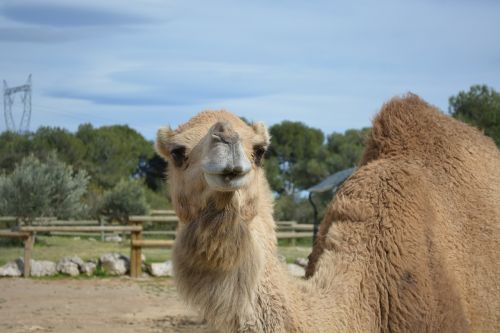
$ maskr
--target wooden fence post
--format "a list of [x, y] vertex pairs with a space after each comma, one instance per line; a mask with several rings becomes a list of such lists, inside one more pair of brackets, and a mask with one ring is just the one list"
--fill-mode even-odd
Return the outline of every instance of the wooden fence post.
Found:
[[24, 261], [23, 276], [26, 278], [30, 276], [31, 268], [31, 256], [34, 243], [34, 239], [33, 232], [30, 232], [28, 236], [24, 239]]
[[[295, 233], [296, 233], [296, 224], [297, 224], [294, 220], [291, 225], [292, 232]], [[291, 245], [295, 247], [296, 245], [296, 238], [294, 237], [290, 239]]]
[[[98, 218], [99, 222], [99, 224], [102, 228], [104, 225], [103, 217], [100, 214]], [[101, 241], [104, 241], [105, 239], [105, 233], [102, 229], [101, 234]]]
[[[142, 229], [139, 231], [135, 231], [131, 233], [131, 244], [130, 267], [130, 274], [132, 278], [137, 278], [141, 276], [142, 272], [142, 259], [141, 261], [142, 254], [142, 250], [141, 246], [137, 246], [134, 241], [142, 240], [143, 236], [142, 233]], [[133, 225], [140, 225], [140, 222], [134, 222]]]

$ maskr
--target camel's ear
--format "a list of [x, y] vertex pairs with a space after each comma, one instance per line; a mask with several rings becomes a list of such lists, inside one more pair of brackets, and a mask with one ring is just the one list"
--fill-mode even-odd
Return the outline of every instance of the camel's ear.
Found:
[[252, 123], [252, 128], [254, 129], [255, 133], [261, 136], [264, 142], [266, 150], [270, 143], [270, 135], [265, 124], [262, 122]]
[[170, 156], [170, 144], [171, 146], [170, 140], [174, 133], [174, 131], [169, 127], [163, 127], [159, 129], [157, 133], [157, 137], [155, 145], [155, 149], [157, 153], [161, 156], [166, 159]]

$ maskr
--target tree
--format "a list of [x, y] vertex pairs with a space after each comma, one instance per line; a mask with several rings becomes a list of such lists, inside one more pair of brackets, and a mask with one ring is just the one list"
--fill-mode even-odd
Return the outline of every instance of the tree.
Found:
[[327, 168], [323, 161], [324, 147], [324, 135], [321, 130], [309, 127], [300, 122], [283, 121], [279, 124], [274, 125], [270, 128], [270, 132], [272, 139], [272, 143], [269, 149], [267, 161], [265, 165], [272, 188], [277, 192], [291, 194], [297, 191], [303, 190], [319, 181], [328, 174]]
[[485, 134], [493, 138], [497, 146], [500, 146], [500, 93], [485, 85], [475, 85], [470, 88], [468, 92], [460, 91], [457, 96], [450, 97], [449, 102], [449, 112], [453, 117], [477, 127], [483, 130]]
[[263, 165], [268, 182], [272, 190], [278, 193], [284, 192], [285, 187], [285, 183], [284, 176], [281, 171], [279, 162], [278, 157], [273, 154], [267, 153]]
[[116, 185], [121, 179], [130, 177], [136, 170], [141, 156], [152, 156], [154, 152], [152, 143], [148, 141], [140, 134], [136, 131], [125, 125], [117, 125], [94, 128], [89, 124], [79, 125], [76, 135], [87, 147], [84, 159], [84, 167], [92, 176], [94, 182], [101, 187], [108, 189]]
[[125, 180], [121, 179], [112, 189], [105, 192], [98, 206], [98, 213], [106, 216], [112, 220], [117, 220], [123, 223], [128, 222], [128, 217], [131, 215], [145, 215], [149, 209], [143, 187], [137, 181], [131, 180]]
[[0, 172], [2, 171], [8, 173], [12, 172], [17, 164], [19, 164], [23, 158], [27, 156], [34, 151], [33, 145], [29, 135], [23, 135], [8, 131], [0, 134]]
[[33, 135], [31, 139], [34, 151], [39, 152], [46, 155], [52, 152], [56, 152], [59, 159], [66, 163], [71, 165], [77, 169], [82, 167], [83, 160], [86, 153], [86, 148], [83, 142], [73, 134], [66, 129], [55, 127], [40, 127]]
[[364, 128], [360, 130], [354, 129], [350, 129], [344, 132], [344, 134], [338, 133], [333, 133], [327, 137], [327, 141], [326, 148], [328, 152], [327, 161], [328, 169], [330, 174], [355, 166], [359, 161], [363, 153], [365, 145], [365, 141], [370, 131], [370, 128]]
[[82, 200], [87, 188], [88, 177], [85, 171], [74, 172], [72, 167], [58, 160], [55, 154], [51, 154], [46, 161], [42, 162], [32, 155], [24, 158], [10, 175], [0, 175], [0, 215], [13, 215], [24, 221], [29, 222], [37, 217], [48, 216], [55, 216], [59, 218], [77, 218], [85, 213], [86, 207]]

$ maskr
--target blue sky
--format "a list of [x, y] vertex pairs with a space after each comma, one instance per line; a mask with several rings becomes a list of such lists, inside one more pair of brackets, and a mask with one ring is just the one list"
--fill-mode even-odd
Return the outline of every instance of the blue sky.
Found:
[[[383, 103], [392, 96], [411, 91], [446, 111], [449, 97], [478, 83], [484, 83], [498, 90], [500, 86], [500, 1], [468, 0], [325, 1], [265, 0], [244, 1], [92, 0], [81, 1], [45, 0], [2, 0], [0, 4], [0, 76], [11, 86], [22, 84], [31, 72], [34, 84], [32, 130], [42, 125], [59, 126], [75, 130], [80, 123], [90, 122], [97, 126], [125, 122], [152, 140], [158, 127], [165, 124], [176, 126], [202, 110], [224, 108], [252, 120], [262, 120], [270, 125], [286, 119], [303, 122], [327, 133], [366, 126]], [[6, 129], [1, 116], [0, 130]], [[21, 110], [15, 110], [18, 121]]]

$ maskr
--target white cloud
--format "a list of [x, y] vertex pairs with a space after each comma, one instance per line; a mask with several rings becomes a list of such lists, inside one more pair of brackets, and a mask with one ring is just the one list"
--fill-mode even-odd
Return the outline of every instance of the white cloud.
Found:
[[[326, 1], [313, 2], [293, 1], [280, 2], [258, 1], [101, 1], [19, 1], [6, 1], [0, 9], [0, 76], [12, 85], [23, 82], [29, 73], [34, 73], [33, 125], [57, 125], [75, 129], [79, 123], [89, 121], [98, 125], [124, 121], [151, 137], [159, 123], [179, 124], [202, 109], [225, 107], [251, 119], [275, 123], [285, 119], [299, 120], [328, 132], [367, 125], [379, 106], [393, 95], [413, 91], [445, 110], [448, 97], [477, 83], [485, 83], [498, 89], [500, 85], [500, 45], [494, 39], [494, 32], [500, 30], [500, 22], [497, 18], [500, 6], [497, 2], [369, 1], [346, 3]], [[50, 17], [49, 9], [68, 16]], [[83, 12], [79, 20], [70, 23], [67, 19]]]

